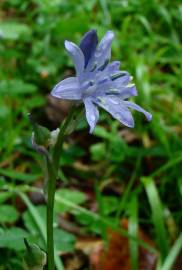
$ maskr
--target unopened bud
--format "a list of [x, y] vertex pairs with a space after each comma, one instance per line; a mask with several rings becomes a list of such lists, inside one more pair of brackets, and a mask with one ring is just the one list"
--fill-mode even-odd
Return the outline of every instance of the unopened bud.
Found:
[[41, 250], [39, 246], [35, 244], [29, 244], [27, 240], [25, 238], [24, 243], [25, 241], [26, 251], [24, 255], [24, 262], [23, 260], [24, 265], [24, 269], [27, 270], [43, 270], [44, 266], [45, 266], [47, 261], [46, 254], [43, 250]]
[[29, 117], [33, 127], [34, 139], [37, 145], [47, 147], [49, 139], [50, 139], [50, 132], [47, 128], [40, 125], [35, 122], [31, 114], [30, 113]]

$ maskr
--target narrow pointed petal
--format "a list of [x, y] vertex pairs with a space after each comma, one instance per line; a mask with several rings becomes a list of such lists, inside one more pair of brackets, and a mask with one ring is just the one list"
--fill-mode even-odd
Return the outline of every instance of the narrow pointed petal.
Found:
[[[118, 89], [121, 93], [124, 89], [126, 93], [127, 91], [127, 89], [129, 93], [130, 91], [129, 92], [130, 88], [134, 86], [135, 85], [130, 83], [131, 79], [131, 76], [127, 74], [113, 81], [112, 79], [111, 82], [112, 87]], [[136, 88], [135, 91], [136, 93]]]
[[83, 67], [86, 67], [91, 57], [95, 51], [98, 43], [98, 38], [96, 30], [90, 30], [90, 31], [86, 33], [81, 41], [80, 46], [79, 46], [83, 53], [85, 58], [85, 66]]
[[76, 77], [70, 77], [68, 78], [63, 80], [56, 85], [51, 92], [51, 95], [58, 98], [62, 99], [75, 100], [80, 100], [81, 98], [81, 92], [78, 80]]
[[102, 68], [101, 70], [102, 66], [98, 65], [100, 66], [97, 71], [98, 75], [96, 76], [100, 76], [103, 80], [103, 77], [106, 77], [107, 76], [109, 80], [111, 76], [119, 72], [120, 61], [119, 63], [119, 61], [115, 61], [109, 64], [110, 63], [108, 63], [103, 70]]
[[90, 99], [92, 98], [86, 98], [84, 101], [85, 108], [86, 112], [86, 118], [88, 123], [90, 127], [90, 131], [88, 132], [92, 133], [94, 129], [99, 118], [99, 112], [97, 108], [97, 105], [93, 104], [92, 100]]
[[119, 71], [120, 65], [120, 61], [115, 61], [111, 62], [106, 68], [105, 71], [108, 71], [108, 73], [112, 74], [117, 71]]
[[114, 39], [114, 35], [113, 31], [107, 31], [107, 32], [103, 38], [102, 39], [98, 47], [98, 52], [101, 52], [107, 50], [111, 47], [112, 40]]
[[134, 127], [134, 121], [131, 113], [128, 109], [123, 103], [120, 99], [114, 96], [109, 96], [107, 97], [100, 97], [96, 102], [97, 104], [108, 112], [116, 119], [126, 126], [132, 128]]
[[112, 31], [108, 31], [103, 38], [100, 43], [97, 50], [96, 49], [95, 58], [97, 63], [99, 63], [99, 66], [104, 64], [105, 62], [106, 61], [110, 59], [111, 55], [111, 45], [112, 41], [114, 38], [114, 33]]
[[108, 31], [103, 38], [96, 49], [94, 55], [93, 55], [88, 63], [86, 70], [90, 71], [97, 70], [95, 69], [99, 70], [108, 63], [111, 55], [111, 44], [114, 37], [114, 33], [112, 31]]
[[123, 101], [123, 102], [126, 106], [130, 108], [138, 111], [144, 114], [148, 121], [151, 121], [152, 119], [152, 114], [150, 114], [150, 113], [146, 111], [138, 105], [128, 101]]
[[71, 57], [75, 67], [77, 76], [80, 77], [82, 75], [84, 68], [85, 62], [84, 55], [81, 49], [75, 44], [73, 42], [65, 41], [65, 47], [67, 50], [70, 56]]

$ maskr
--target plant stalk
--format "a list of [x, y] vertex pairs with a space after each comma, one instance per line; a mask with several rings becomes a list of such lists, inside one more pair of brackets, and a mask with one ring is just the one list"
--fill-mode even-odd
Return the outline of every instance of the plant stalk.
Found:
[[54, 204], [54, 200], [56, 185], [56, 176], [53, 171], [51, 164], [48, 164], [49, 177], [48, 184], [47, 204], [47, 258], [48, 270], [53, 270], [55, 269], [54, 256], [54, 246], [53, 227], [53, 220]]
[[48, 176], [49, 176], [48, 182], [47, 203], [47, 259], [48, 263], [47, 264], [48, 270], [53, 270], [55, 269], [54, 248], [54, 239], [53, 228], [54, 206], [54, 200], [56, 188], [56, 182], [58, 174], [60, 155], [61, 155], [63, 142], [66, 134], [66, 131], [72, 119], [75, 110], [74, 106], [70, 111], [66, 119], [60, 129], [59, 135], [58, 136], [57, 141], [54, 147], [52, 156], [52, 160], [47, 159]]

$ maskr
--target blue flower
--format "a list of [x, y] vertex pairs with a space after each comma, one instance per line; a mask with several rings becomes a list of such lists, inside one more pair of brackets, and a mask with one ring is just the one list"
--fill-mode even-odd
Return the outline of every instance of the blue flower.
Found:
[[152, 115], [139, 106], [133, 103], [128, 101], [128, 98], [138, 95], [135, 86], [135, 85], [131, 83], [132, 78], [127, 71], [119, 71], [120, 62], [118, 61], [109, 62], [111, 55], [111, 44], [115, 34], [111, 31], [107, 32], [99, 44], [97, 34], [95, 30], [91, 30], [84, 35], [79, 46], [69, 41], [65, 41], [65, 47], [73, 61], [76, 71], [76, 76], [67, 78], [58, 83], [53, 89], [51, 93], [52, 96], [62, 99], [82, 101], [84, 103], [86, 112], [86, 118], [90, 128], [90, 133], [92, 133], [99, 118], [99, 113], [98, 106], [104, 109], [123, 124], [128, 127], [134, 127], [134, 121], [131, 113], [129, 109], [134, 109], [143, 113], [149, 122], [152, 118]]

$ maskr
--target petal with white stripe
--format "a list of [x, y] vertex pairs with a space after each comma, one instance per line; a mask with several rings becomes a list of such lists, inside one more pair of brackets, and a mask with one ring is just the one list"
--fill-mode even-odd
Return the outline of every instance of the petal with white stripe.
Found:
[[55, 86], [51, 92], [51, 95], [58, 98], [62, 99], [75, 100], [80, 100], [81, 98], [81, 91], [79, 83], [77, 78], [75, 77], [70, 77], [63, 80], [56, 85]]
[[116, 119], [126, 126], [132, 128], [134, 127], [134, 121], [131, 113], [129, 110], [118, 97], [114, 96], [105, 96], [98, 98], [96, 102], [97, 104], [108, 112]]
[[75, 44], [73, 42], [65, 41], [65, 47], [69, 54], [72, 59], [73, 62], [75, 67], [77, 76], [80, 77], [82, 75], [84, 68], [85, 62], [84, 55], [81, 49]]
[[88, 123], [90, 127], [90, 131], [88, 132], [92, 133], [94, 129], [99, 118], [99, 112], [97, 106], [98, 105], [93, 104], [92, 99], [90, 98], [86, 98], [85, 100], [84, 98], [84, 102], [86, 113], [86, 118]]
[[128, 101], [123, 101], [123, 102], [126, 106], [130, 108], [138, 111], [144, 114], [148, 121], [151, 121], [152, 119], [152, 114], [151, 114], [142, 108], [138, 105]]

